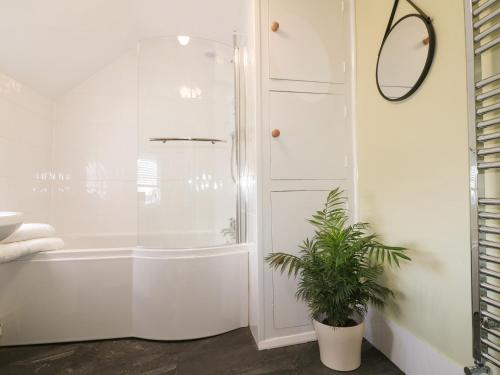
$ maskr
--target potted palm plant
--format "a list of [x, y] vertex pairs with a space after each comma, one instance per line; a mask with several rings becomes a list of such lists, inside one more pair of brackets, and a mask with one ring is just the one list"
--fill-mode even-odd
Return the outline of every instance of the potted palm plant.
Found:
[[311, 239], [305, 239], [298, 256], [281, 252], [271, 253], [266, 259], [274, 269], [287, 272], [289, 277], [298, 277], [298, 286], [296, 297], [305, 301], [309, 308], [319, 345], [321, 362], [331, 369], [342, 371], [352, 371], [361, 365], [361, 349], [364, 327], [364, 318], [370, 304], [381, 308], [388, 297], [393, 296], [393, 291], [379, 283], [379, 278], [384, 271], [384, 263], [398, 268], [401, 260], [410, 260], [403, 247], [388, 246], [379, 242], [375, 234], [367, 233], [368, 223], [350, 224], [345, 204], [346, 199], [342, 191], [338, 188], [330, 192], [323, 210], [316, 212], [308, 221], [314, 226], [314, 234]]

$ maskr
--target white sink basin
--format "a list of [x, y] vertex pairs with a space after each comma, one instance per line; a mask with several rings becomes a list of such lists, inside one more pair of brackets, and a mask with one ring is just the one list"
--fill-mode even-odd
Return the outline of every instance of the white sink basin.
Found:
[[10, 235], [22, 224], [23, 220], [23, 214], [18, 212], [14, 212], [0, 211], [0, 241], [6, 238]]

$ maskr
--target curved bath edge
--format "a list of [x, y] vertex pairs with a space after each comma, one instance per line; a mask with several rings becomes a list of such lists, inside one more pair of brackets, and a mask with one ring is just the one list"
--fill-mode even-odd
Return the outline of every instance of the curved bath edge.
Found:
[[77, 260], [90, 259], [88, 260], [115, 258], [176, 258], [183, 257], [187, 258], [194, 257], [204, 257], [217, 255], [221, 255], [238, 252], [248, 253], [248, 249], [246, 244], [236, 244], [232, 245], [228, 245], [198, 248], [174, 249], [159, 249], [135, 247], [112, 248], [96, 249], [72, 249], [43, 252], [16, 260], [17, 261], [30, 261], [35, 262], [42, 261]]

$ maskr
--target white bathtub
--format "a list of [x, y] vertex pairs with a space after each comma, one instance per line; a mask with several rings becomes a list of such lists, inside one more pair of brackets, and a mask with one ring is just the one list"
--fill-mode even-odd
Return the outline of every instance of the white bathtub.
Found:
[[218, 334], [248, 325], [248, 254], [246, 244], [208, 248], [173, 250], [160, 250], [129, 248], [80, 250], [63, 250], [38, 254], [29, 258], [0, 265], [0, 321], [1, 327], [0, 346], [102, 339], [124, 337], [135, 337], [158, 340], [178, 340], [198, 338]]

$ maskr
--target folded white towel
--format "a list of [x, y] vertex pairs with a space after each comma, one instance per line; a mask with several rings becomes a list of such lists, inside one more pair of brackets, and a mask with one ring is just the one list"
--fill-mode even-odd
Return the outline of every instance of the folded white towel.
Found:
[[0, 244], [0, 263], [6, 263], [22, 257], [28, 255], [44, 251], [49, 251], [56, 250], [60, 249], [64, 247], [64, 241], [59, 238], [51, 237], [53, 238], [43, 238], [11, 243], [7, 244]]
[[51, 225], [47, 224], [43, 224], [31, 223], [33, 224], [26, 223], [28, 224], [23, 224], [13, 233], [8, 237], [0, 242], [0, 244], [6, 244], [10, 243], [30, 240], [34, 239], [54, 237], [55, 235], [55, 230]]

